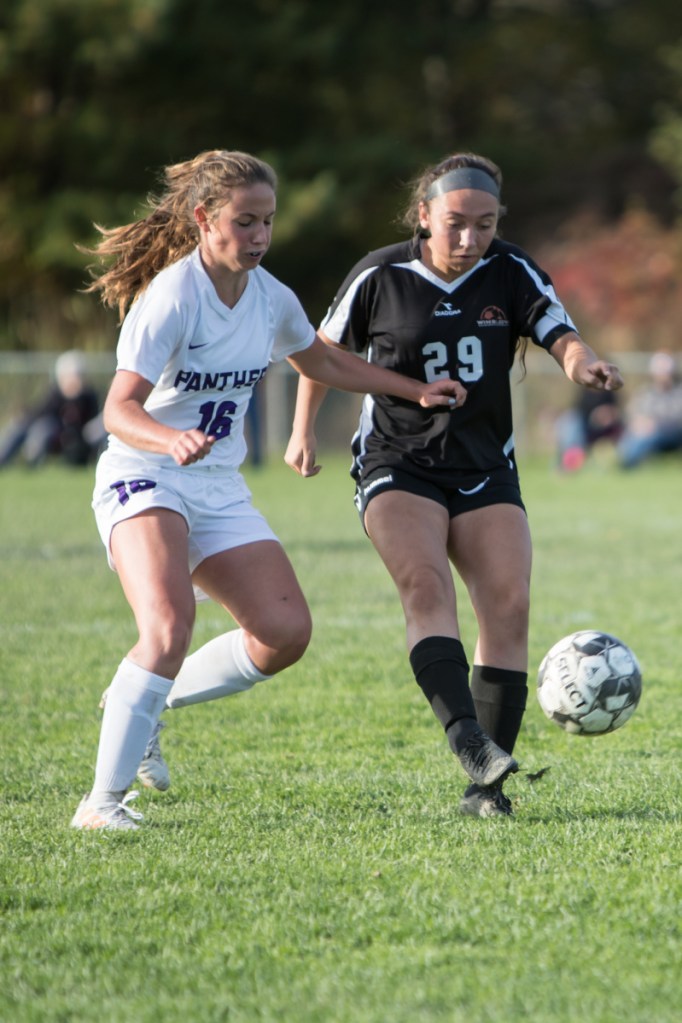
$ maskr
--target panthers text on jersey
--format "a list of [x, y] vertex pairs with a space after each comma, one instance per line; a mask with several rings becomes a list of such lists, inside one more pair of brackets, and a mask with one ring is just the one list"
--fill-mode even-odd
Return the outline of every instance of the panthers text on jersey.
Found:
[[[196, 250], [160, 272], [132, 306], [122, 326], [117, 349], [117, 369], [135, 372], [155, 385], [144, 407], [158, 421], [180, 430], [198, 429], [218, 439], [200, 466], [239, 467], [245, 458], [244, 419], [253, 388], [264, 376], [270, 361], [279, 361], [310, 346], [316, 334], [295, 294], [260, 266], [248, 273], [246, 288], [233, 308], [226, 306], [218, 296]], [[147, 463], [175, 465], [171, 456], [137, 451], [111, 435], [108, 450], [131, 457], [142, 456]]]
[[461, 475], [513, 465], [513, 432], [510, 375], [519, 338], [526, 337], [547, 350], [560, 336], [576, 329], [556, 295], [550, 279], [521, 248], [496, 239], [476, 266], [449, 283], [434, 275], [420, 259], [418, 239], [371, 251], [347, 276], [320, 328], [326, 336], [356, 352], [366, 352], [370, 361], [429, 383], [441, 377], [458, 378], [468, 390], [466, 404], [452, 410], [426, 409], [397, 397], [366, 395], [358, 428], [353, 441], [353, 475], [357, 480], [380, 466], [400, 467], [415, 474], [432, 477], [434, 470], [443, 483], [456, 482]]

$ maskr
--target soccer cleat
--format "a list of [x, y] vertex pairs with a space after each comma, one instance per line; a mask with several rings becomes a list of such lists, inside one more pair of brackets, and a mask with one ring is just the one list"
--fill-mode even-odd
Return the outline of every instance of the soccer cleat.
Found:
[[142, 784], [146, 787], [155, 789], [159, 791], [166, 791], [170, 786], [170, 779], [169, 768], [160, 750], [159, 735], [161, 730], [166, 727], [165, 722], [158, 721], [154, 728], [137, 771], [137, 776]]
[[132, 809], [128, 804], [140, 794], [133, 790], [118, 800], [103, 804], [91, 803], [89, 793], [83, 797], [71, 822], [72, 827], [84, 830], [138, 830], [139, 826], [134, 822], [143, 818], [142, 814]]
[[[166, 727], [165, 722], [158, 721], [154, 728], [137, 771], [137, 777], [144, 786], [159, 791], [166, 791], [170, 786], [170, 777], [168, 765], [163, 757], [160, 749], [159, 736], [160, 731]], [[99, 707], [102, 711], [106, 704], [108, 689], [102, 693]]]
[[508, 775], [518, 770], [518, 764], [516, 760], [502, 749], [478, 726], [468, 736], [456, 754], [465, 772], [474, 783], [481, 786], [489, 786], [495, 783], [502, 783]]
[[513, 816], [511, 801], [503, 792], [500, 783], [489, 786], [470, 785], [465, 791], [459, 805], [460, 812], [465, 815], [482, 818], [489, 818], [502, 816], [509, 817]]

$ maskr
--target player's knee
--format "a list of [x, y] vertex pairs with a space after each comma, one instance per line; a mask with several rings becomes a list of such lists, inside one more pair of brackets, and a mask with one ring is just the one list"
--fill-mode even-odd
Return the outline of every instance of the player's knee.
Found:
[[146, 652], [148, 659], [164, 665], [171, 678], [184, 661], [191, 641], [193, 626], [193, 618], [178, 614], [168, 614], [157, 618], [141, 627], [139, 644]]
[[505, 588], [504, 592], [499, 595], [497, 619], [504, 621], [510, 631], [520, 632], [528, 629], [530, 601], [529, 587], [525, 583], [518, 581]]
[[310, 642], [312, 634], [312, 619], [306, 607], [305, 613], [300, 613], [293, 619], [281, 622], [278, 626], [273, 628], [268, 638], [267, 645], [273, 652], [273, 662], [277, 664], [278, 671], [295, 663], [302, 658]]
[[310, 642], [312, 634], [312, 621], [309, 613], [301, 616], [292, 629], [288, 630], [285, 640], [285, 650], [291, 664], [297, 662], [304, 654]]
[[480, 626], [498, 634], [502, 632], [508, 637], [522, 634], [528, 629], [530, 598], [529, 584], [524, 579], [508, 579], [499, 581], [494, 584], [471, 589], [470, 591]]
[[428, 614], [431, 610], [435, 611], [443, 607], [449, 596], [449, 590], [439, 570], [435, 566], [423, 565], [418, 567], [405, 578], [397, 581], [403, 604], [408, 611], [412, 608], [419, 609], [421, 614]]

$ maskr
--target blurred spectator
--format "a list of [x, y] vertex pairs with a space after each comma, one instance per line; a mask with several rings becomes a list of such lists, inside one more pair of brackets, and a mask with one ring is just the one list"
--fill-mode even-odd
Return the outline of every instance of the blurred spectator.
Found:
[[44, 399], [8, 426], [0, 436], [0, 466], [6, 466], [19, 454], [28, 466], [37, 467], [50, 456], [58, 456], [71, 465], [84, 465], [97, 453], [104, 438], [104, 433], [100, 415], [100, 403], [97, 391], [87, 382], [83, 355], [76, 350], [61, 354], [55, 364], [54, 382]]
[[660, 351], [652, 356], [649, 365], [651, 383], [634, 394], [626, 409], [626, 426], [619, 445], [620, 466], [628, 470], [637, 466], [644, 460], [655, 455], [682, 449], [682, 382], [674, 357], [668, 352]]
[[616, 391], [597, 391], [580, 388], [575, 404], [558, 417], [556, 427], [558, 464], [561, 470], [569, 472], [582, 468], [589, 453], [595, 444], [604, 441], [617, 442], [623, 429], [623, 423], [619, 401]]

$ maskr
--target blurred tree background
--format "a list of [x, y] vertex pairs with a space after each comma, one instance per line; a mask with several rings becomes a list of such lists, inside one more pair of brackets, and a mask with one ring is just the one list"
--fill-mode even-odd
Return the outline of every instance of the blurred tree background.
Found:
[[8, 350], [113, 349], [117, 328], [115, 317], [79, 291], [87, 279], [87, 258], [76, 247], [94, 241], [93, 222], [112, 227], [139, 215], [162, 167], [208, 148], [246, 149], [272, 162], [280, 176], [279, 211], [267, 267], [296, 290], [316, 323], [351, 264], [368, 250], [403, 236], [397, 222], [407, 183], [427, 164], [457, 149], [481, 151], [499, 163], [505, 175], [505, 236], [528, 248], [554, 275], [558, 289], [580, 325], [600, 332], [611, 348], [679, 347], [682, 325], [680, 194], [682, 182], [682, 22], [678, 0], [338, 0], [333, 5], [305, 0], [3, 0], [0, 23], [0, 348]]

